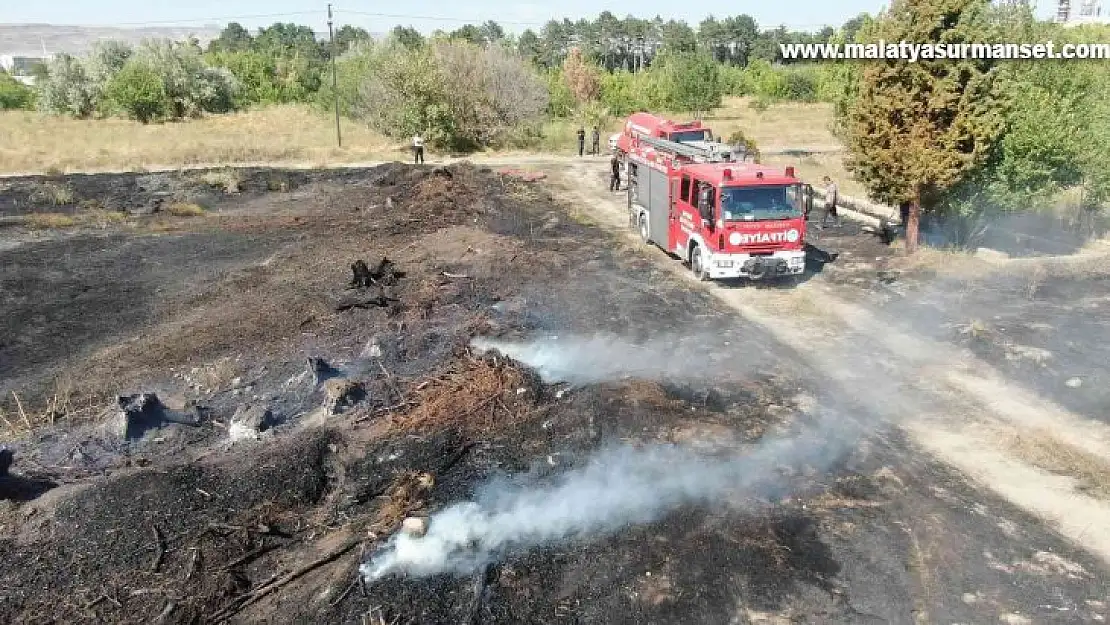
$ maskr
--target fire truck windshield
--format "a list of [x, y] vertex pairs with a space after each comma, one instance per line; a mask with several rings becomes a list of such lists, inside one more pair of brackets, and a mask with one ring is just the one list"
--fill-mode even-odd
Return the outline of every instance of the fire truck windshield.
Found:
[[727, 222], [788, 219], [799, 217], [802, 213], [791, 193], [789, 186], [760, 186], [744, 188], [740, 187], [722, 188], [721, 193], [721, 209], [723, 219]]
[[680, 131], [674, 132], [670, 134], [670, 141], [683, 143], [688, 142], [702, 141], [707, 139], [706, 132], [703, 128], [702, 130]]

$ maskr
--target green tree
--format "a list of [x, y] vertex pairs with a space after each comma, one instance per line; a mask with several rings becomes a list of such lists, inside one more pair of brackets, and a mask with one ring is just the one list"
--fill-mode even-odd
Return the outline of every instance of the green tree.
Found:
[[344, 25], [335, 31], [335, 45], [338, 54], [342, 54], [349, 50], [355, 43], [371, 41], [371, 37], [369, 32], [362, 28], [349, 25]]
[[495, 43], [504, 39], [506, 35], [503, 28], [494, 20], [488, 20], [479, 27], [479, 32], [481, 37], [481, 41], [487, 43]]
[[114, 109], [123, 113], [130, 118], [145, 123], [164, 118], [173, 109], [162, 75], [157, 69], [142, 61], [133, 61], [128, 63], [110, 79], [104, 88], [104, 94]]
[[652, 72], [659, 72], [659, 85], [664, 95], [668, 108], [679, 111], [692, 111], [698, 116], [720, 106], [724, 91], [724, 86], [720, 74], [720, 67], [709, 54], [702, 53], [662, 54]]
[[278, 59], [270, 55], [251, 50], [235, 52], [217, 52], [208, 54], [209, 61], [214, 65], [227, 69], [235, 78], [239, 87], [236, 94], [235, 109], [255, 104], [270, 104], [290, 102], [304, 94], [298, 89], [288, 90], [278, 76]]
[[[921, 59], [915, 63], [904, 60], [873, 61], [861, 70], [858, 97], [846, 112], [845, 124], [849, 154], [847, 167], [875, 198], [891, 203], [911, 202], [907, 230], [907, 252], [916, 251], [921, 213], [932, 209], [937, 198], [959, 183], [967, 174], [985, 162], [1003, 129], [998, 90], [990, 60]], [[877, 19], [873, 35], [886, 41], [981, 43], [990, 35], [985, 19], [990, 0], [894, 0], [889, 10]]]
[[694, 30], [689, 27], [686, 23], [679, 21], [671, 20], [661, 27], [661, 34], [662, 50], [675, 53], [692, 53], [697, 51], [697, 38]]
[[466, 24], [449, 34], [450, 39], [462, 40], [472, 44], [481, 44], [485, 41], [483, 32], [479, 27], [472, 24]]
[[533, 30], [527, 28], [520, 36], [517, 42], [517, 52], [524, 58], [534, 64], [539, 65], [541, 56], [541, 43], [539, 38]]
[[390, 35], [393, 40], [405, 47], [411, 49], [419, 48], [425, 44], [425, 40], [422, 34], [414, 28], [410, 26], [404, 27], [397, 25], [392, 30]]
[[209, 43], [208, 52], [244, 52], [252, 48], [253, 39], [249, 31], [237, 22], [231, 22], [222, 30], [220, 35]]

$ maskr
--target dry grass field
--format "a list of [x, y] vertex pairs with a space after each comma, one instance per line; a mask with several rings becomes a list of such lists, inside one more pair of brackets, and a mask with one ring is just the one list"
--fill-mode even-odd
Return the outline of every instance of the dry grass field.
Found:
[[[342, 120], [343, 148], [336, 148], [333, 118], [304, 106], [278, 106], [184, 122], [148, 125], [122, 120], [76, 120], [19, 111], [0, 113], [0, 173], [29, 173], [150, 169], [203, 164], [278, 164], [325, 165], [406, 158], [405, 146], [350, 120]], [[732, 98], [705, 121], [718, 133], [726, 135], [740, 128], [766, 150], [799, 147], [828, 149], [838, 144], [828, 128], [833, 115], [829, 105], [784, 103], [759, 112], [749, 106], [748, 99]], [[799, 159], [783, 156], [769, 156], [767, 162], [796, 165], [804, 176], [811, 179], [827, 173], [844, 182], [845, 193], [857, 192], [848, 181], [838, 155], [823, 154]], [[531, 151], [572, 154], [574, 150], [574, 124], [559, 122], [546, 125], [544, 141]], [[614, 118], [604, 129], [607, 134], [617, 130], [622, 120]]]
[[77, 120], [22, 111], [0, 112], [0, 173], [37, 173], [50, 170], [66, 172], [77, 171], [127, 170], [201, 164], [293, 163], [318, 165], [392, 158], [400, 147], [360, 125], [345, 119], [341, 127], [344, 148], [336, 147], [334, 120], [305, 106], [279, 106], [176, 123], [146, 125], [124, 120]]

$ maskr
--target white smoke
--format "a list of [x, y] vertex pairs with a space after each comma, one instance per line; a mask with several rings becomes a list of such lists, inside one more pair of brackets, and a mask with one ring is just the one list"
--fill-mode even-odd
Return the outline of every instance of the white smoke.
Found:
[[[359, 569], [368, 582], [396, 574], [420, 577], [444, 573], [464, 574], [474, 572], [508, 553], [616, 531], [627, 525], [649, 523], [682, 506], [708, 504], [730, 499], [773, 496], [789, 486], [778, 468], [788, 465], [825, 469], [858, 440], [861, 426], [838, 413], [815, 415], [817, 423], [799, 435], [766, 438], [744, 453], [710, 456], [672, 445], [606, 448], [582, 465], [542, 484], [527, 478], [513, 482], [502, 479], [485, 484], [473, 501], [456, 504], [431, 517], [424, 537], [399, 533]], [[666, 340], [647, 346], [635, 346], [611, 337], [515, 344], [480, 341], [478, 349], [494, 348], [539, 370], [549, 380], [585, 382], [634, 375], [647, 378], [674, 373], [672, 360], [661, 358]]]
[[619, 336], [603, 335], [589, 337], [549, 338], [526, 342], [508, 342], [482, 338], [473, 339], [472, 346], [479, 352], [494, 350], [532, 367], [546, 380], [584, 384], [631, 378], [656, 380], [665, 378], [695, 380], [737, 373], [742, 370], [753, 370], [766, 360], [765, 355], [724, 341], [725, 350], [706, 347], [722, 345], [721, 335], [705, 333], [662, 336], [653, 336], [650, 341], [637, 344]]

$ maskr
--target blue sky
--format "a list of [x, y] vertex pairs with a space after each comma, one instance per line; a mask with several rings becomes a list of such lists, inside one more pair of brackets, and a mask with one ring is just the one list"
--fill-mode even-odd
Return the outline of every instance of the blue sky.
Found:
[[[783, 24], [796, 29], [815, 30], [826, 24], [838, 25], [860, 12], [876, 12], [886, 5], [886, 0], [832, 0], [732, 1], [714, 0], [681, 3], [663, 0], [610, 1], [602, 0], [563, 0], [557, 3], [540, 0], [468, 0], [457, 2], [438, 0], [408, 0], [402, 4], [368, 0], [335, 0], [336, 24], [350, 23], [383, 33], [399, 22], [427, 32], [439, 28], [449, 30], [463, 23], [495, 19], [508, 30], [518, 31], [551, 18], [593, 16], [606, 9], [621, 17], [632, 7], [636, 16], [684, 19], [693, 25], [709, 14], [723, 16], [741, 13], [752, 15], [763, 28]], [[2, 0], [0, 4], [0, 23], [49, 23], [54, 24], [183, 26], [225, 22], [231, 17], [267, 15], [236, 20], [253, 29], [280, 20], [307, 24], [319, 31], [326, 31], [326, 3], [313, 0], [167, 0], [41, 0], [37, 2]], [[1051, 0], [1040, 0], [1038, 14], [1046, 17], [1052, 13]], [[391, 15], [387, 16], [358, 15], [344, 10]], [[278, 17], [271, 14], [296, 12], [305, 14]]]

